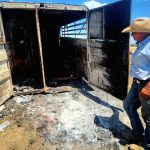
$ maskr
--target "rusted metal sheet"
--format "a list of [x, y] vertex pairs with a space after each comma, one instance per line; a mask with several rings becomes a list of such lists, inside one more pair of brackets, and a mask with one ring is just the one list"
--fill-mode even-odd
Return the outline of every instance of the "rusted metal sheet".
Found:
[[128, 71], [128, 54], [129, 40], [129, 36], [127, 33], [126, 35], [121, 33], [122, 29], [130, 24], [130, 13], [131, 1], [129, 0], [124, 0], [126, 1], [122, 1], [114, 3], [113, 4], [104, 6], [105, 7], [95, 9], [89, 12], [89, 18], [88, 27], [89, 31], [88, 38], [89, 36], [88, 43], [89, 68], [90, 72], [89, 77], [90, 82], [103, 89], [111, 93], [117, 97], [123, 99], [126, 95], [127, 91]]

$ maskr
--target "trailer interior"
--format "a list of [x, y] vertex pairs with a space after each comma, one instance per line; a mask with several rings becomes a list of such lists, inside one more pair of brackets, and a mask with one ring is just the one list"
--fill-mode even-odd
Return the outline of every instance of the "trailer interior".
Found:
[[[52, 87], [58, 87], [68, 85], [68, 81], [82, 81], [81, 79], [102, 89], [121, 99], [123, 99], [127, 93], [128, 77], [129, 51], [129, 34], [122, 34], [121, 32], [130, 22], [130, 14], [131, 0], [123, 0], [108, 5], [90, 10], [84, 6], [60, 4], [32, 3], [4, 2], [0, 3], [0, 54], [0, 67], [3, 68], [0, 72], [0, 80], [1, 82], [0, 87], [6, 89], [1, 96], [5, 100], [18, 90], [23, 93], [32, 91], [46, 91]], [[5, 76], [5, 72], [7, 72], [7, 78]], [[7, 79], [7, 82], [3, 81]]]
[[[87, 48], [86, 39], [82, 39], [71, 37], [66, 37], [63, 35], [61, 35], [61, 28], [69, 24], [86, 18], [86, 11], [59, 10], [40, 10], [38, 13], [40, 30], [41, 38], [41, 42], [43, 62], [44, 68], [44, 74], [46, 82], [46, 86], [53, 86], [53, 81], [72, 79], [79, 79], [83, 77], [87, 78], [86, 69], [87, 71], [87, 51], [86, 53]], [[38, 41], [36, 22], [35, 10], [26, 10], [10, 9], [8, 10], [2, 10], [2, 14], [7, 47], [7, 52], [9, 55], [10, 67], [11, 69], [12, 81], [14, 85], [25, 86], [30, 86], [34, 88], [43, 88], [40, 55]], [[86, 24], [86, 22], [83, 23]]]

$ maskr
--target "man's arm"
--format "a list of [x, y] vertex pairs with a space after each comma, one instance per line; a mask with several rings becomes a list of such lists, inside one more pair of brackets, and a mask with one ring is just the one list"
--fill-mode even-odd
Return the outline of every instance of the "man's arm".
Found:
[[[150, 79], [146, 84], [141, 90], [140, 95], [142, 98], [146, 99], [150, 98]], [[150, 65], [150, 42], [146, 48], [146, 54], [149, 60], [149, 67]]]
[[150, 97], [150, 82], [149, 80], [146, 84], [141, 90], [140, 94], [141, 98], [145, 99], [149, 99]]

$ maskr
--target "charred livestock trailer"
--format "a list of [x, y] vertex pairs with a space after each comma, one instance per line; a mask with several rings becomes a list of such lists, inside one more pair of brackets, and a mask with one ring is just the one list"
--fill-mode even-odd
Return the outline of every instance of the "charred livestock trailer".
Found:
[[[14, 94], [13, 85], [19, 84], [19, 86], [23, 86], [21, 83], [29, 79], [33, 79], [39, 85], [33, 89], [39, 88], [46, 91], [47, 87], [50, 87], [50, 81], [54, 81], [60, 78], [79, 78], [83, 77], [91, 83], [109, 92], [117, 97], [122, 98], [126, 95], [128, 79], [128, 59], [129, 39], [129, 35], [121, 33], [122, 29], [130, 24], [130, 14], [131, 0], [123, 0], [121, 1], [98, 8], [90, 10], [84, 6], [58, 4], [34, 3], [0, 2], [0, 104], [1, 104]], [[32, 82], [28, 82], [28, 86], [33, 86]]]

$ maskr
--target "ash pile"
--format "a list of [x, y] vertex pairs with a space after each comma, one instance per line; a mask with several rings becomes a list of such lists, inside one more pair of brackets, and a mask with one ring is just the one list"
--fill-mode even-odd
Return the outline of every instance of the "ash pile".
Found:
[[[20, 114], [20, 117], [15, 117], [17, 123], [18, 122], [17, 118], [19, 118], [20, 126], [24, 121], [28, 124], [41, 135], [41, 137], [47, 145], [47, 149], [58, 149], [62, 150], [85, 149], [96, 150], [94, 149], [107, 150], [111, 149], [114, 150], [119, 150], [124, 149], [125, 145], [130, 143], [132, 139], [131, 135], [131, 131], [128, 118], [123, 110], [122, 101], [103, 91], [95, 87], [90, 88], [86, 86], [84, 82], [72, 82], [72, 81], [67, 83], [69, 85], [78, 88], [78, 90], [67, 92], [51, 94], [25, 95], [27, 96], [17, 96], [6, 102], [5, 107], [3, 111], [3, 118], [8, 115], [8, 111], [10, 113], [10, 108], [13, 107], [14, 109], [13, 115]], [[43, 149], [46, 150], [46, 148]]]

